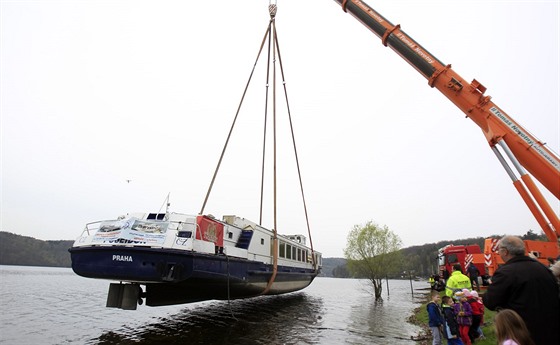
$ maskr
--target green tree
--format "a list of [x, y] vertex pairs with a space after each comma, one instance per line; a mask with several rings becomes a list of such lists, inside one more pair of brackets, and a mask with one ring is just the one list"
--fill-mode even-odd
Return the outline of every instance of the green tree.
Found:
[[395, 272], [400, 270], [402, 263], [402, 254], [400, 250], [402, 242], [398, 236], [389, 230], [387, 226], [382, 227], [372, 221], [368, 221], [364, 226], [355, 225], [348, 235], [347, 245], [344, 251], [345, 256], [348, 261], [348, 268], [354, 276], [361, 277], [369, 280], [373, 286], [375, 298], [377, 300], [381, 299], [382, 289], [382, 279]]

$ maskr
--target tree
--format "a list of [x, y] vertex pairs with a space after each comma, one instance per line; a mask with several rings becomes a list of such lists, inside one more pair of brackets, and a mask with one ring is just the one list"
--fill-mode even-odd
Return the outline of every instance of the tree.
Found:
[[366, 278], [372, 283], [376, 300], [381, 299], [382, 289], [382, 279], [386, 277], [390, 274], [400, 270], [402, 262], [402, 254], [400, 250], [402, 243], [399, 237], [388, 229], [387, 225], [382, 227], [369, 220], [364, 226], [355, 225], [348, 235], [347, 245], [344, 251], [345, 256], [348, 261], [348, 267], [351, 273], [355, 276]]
[[546, 241], [547, 241], [547, 238], [545, 234], [541, 232], [542, 233], [538, 234], [532, 230], [528, 230], [526, 234], [521, 237], [524, 240]]

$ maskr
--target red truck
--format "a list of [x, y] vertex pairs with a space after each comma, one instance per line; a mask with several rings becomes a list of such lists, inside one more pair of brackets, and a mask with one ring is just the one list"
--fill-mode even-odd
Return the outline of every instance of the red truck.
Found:
[[486, 270], [487, 265], [485, 262], [485, 256], [478, 245], [456, 245], [450, 244], [438, 250], [438, 264], [440, 275], [446, 280], [451, 275], [453, 265], [459, 263], [462, 269], [462, 272], [466, 274], [468, 265], [472, 263], [475, 265], [480, 273], [479, 278], [479, 286], [483, 286], [488, 285], [488, 281], [489, 275], [487, 269]]

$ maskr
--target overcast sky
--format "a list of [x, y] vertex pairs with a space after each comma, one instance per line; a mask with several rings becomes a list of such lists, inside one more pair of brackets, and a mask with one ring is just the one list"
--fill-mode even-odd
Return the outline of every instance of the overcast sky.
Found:
[[[171, 211], [198, 214], [269, 20], [267, 0], [161, 1], [1, 1], [1, 230], [46, 240], [77, 238], [87, 222], [114, 218], [128, 212], [158, 211], [168, 193], [171, 197]], [[522, 234], [539, 228], [476, 125], [438, 91], [429, 87], [427, 80], [332, 0], [278, 0], [277, 29], [314, 247], [327, 257], [342, 256], [349, 230], [370, 220], [387, 226], [403, 240], [404, 246], [497, 234]], [[478, 79], [494, 102], [556, 153], [560, 151], [560, 110], [559, 1], [369, 0], [370, 5], [467, 80]], [[205, 212], [219, 217], [232, 213], [258, 222], [266, 60], [260, 59]], [[285, 104], [280, 85], [278, 92], [278, 231], [283, 234], [307, 233], [286, 118]], [[265, 226], [271, 228], [271, 155], [267, 155]], [[556, 212], [560, 203], [545, 191]]]

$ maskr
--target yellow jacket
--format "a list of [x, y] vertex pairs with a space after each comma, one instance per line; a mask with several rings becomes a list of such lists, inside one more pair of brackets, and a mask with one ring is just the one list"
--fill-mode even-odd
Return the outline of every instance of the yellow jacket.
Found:
[[470, 278], [459, 271], [454, 271], [451, 275], [447, 281], [446, 286], [446, 296], [452, 297], [455, 292], [464, 288], [471, 289], [471, 283]]

